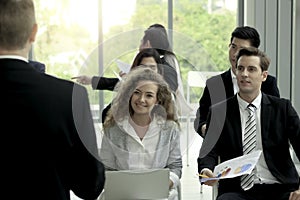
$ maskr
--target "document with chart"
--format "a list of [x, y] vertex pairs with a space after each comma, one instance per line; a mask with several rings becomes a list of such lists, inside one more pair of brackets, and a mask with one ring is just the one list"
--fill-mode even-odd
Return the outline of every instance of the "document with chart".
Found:
[[262, 152], [263, 151], [259, 150], [253, 152], [249, 154], [234, 158], [235, 159], [228, 160], [216, 166], [214, 170], [214, 174], [216, 174], [216, 177], [210, 177], [212, 178], [206, 177], [204, 177], [200, 178], [201, 182], [205, 182], [209, 180], [216, 180], [228, 178], [232, 178], [246, 174], [250, 174], [255, 167], [257, 163]]

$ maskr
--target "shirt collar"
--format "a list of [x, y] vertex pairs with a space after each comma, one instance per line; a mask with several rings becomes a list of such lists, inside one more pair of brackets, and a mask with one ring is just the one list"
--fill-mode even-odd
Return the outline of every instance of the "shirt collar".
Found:
[[233, 73], [232, 69], [230, 69], [232, 79], [236, 79], [236, 75]]
[[21, 56], [15, 55], [0, 55], [0, 59], [16, 59], [24, 61], [28, 63], [28, 59], [25, 58]]
[[[135, 137], [137, 136], [133, 128], [129, 122], [129, 116], [125, 116], [124, 119], [119, 122], [117, 122], [118, 126], [122, 129], [128, 134]], [[167, 121], [165, 119], [161, 120], [160, 119], [159, 117], [154, 116], [154, 117], [150, 123], [149, 126], [148, 131], [152, 134], [154, 135], [158, 133], [157, 131], [150, 131], [157, 128], [159, 128], [160, 130], [161, 126]], [[150, 136], [148, 133], [147, 137]]]
[[[262, 95], [261, 91], [259, 94], [251, 103], [252, 104], [256, 107], [256, 109], [260, 107], [261, 103]], [[249, 103], [244, 100], [237, 94], [237, 99], [240, 107], [245, 110], [249, 104]]]

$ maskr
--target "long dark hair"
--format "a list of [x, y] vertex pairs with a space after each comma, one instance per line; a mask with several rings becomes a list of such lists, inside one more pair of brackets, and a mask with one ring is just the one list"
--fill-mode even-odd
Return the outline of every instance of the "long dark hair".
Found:
[[162, 74], [161, 64], [163, 63], [161, 57], [160, 59], [160, 55], [156, 49], [152, 48], [144, 48], [146, 49], [142, 49], [135, 57], [133, 62], [131, 66], [131, 70], [135, 69], [138, 65], [139, 67], [141, 63], [143, 59], [144, 58], [153, 57], [155, 61], [157, 64], [158, 73]]

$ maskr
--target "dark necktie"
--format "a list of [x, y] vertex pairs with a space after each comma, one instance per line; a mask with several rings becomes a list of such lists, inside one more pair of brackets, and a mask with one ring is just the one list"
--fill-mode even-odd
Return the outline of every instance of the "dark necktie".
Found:
[[[249, 113], [245, 126], [244, 138], [243, 147], [243, 151], [244, 155], [251, 153], [255, 148], [256, 146], [256, 128], [255, 111], [256, 107], [254, 105], [250, 104], [247, 107], [248, 115]], [[241, 187], [244, 189], [242, 190], [247, 190], [251, 188], [253, 185], [254, 178], [254, 174], [252, 171], [250, 174], [244, 175], [241, 178]]]

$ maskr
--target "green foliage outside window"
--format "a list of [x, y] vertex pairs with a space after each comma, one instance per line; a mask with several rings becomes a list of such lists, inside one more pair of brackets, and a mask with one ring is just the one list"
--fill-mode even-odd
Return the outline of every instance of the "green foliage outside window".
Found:
[[[36, 1], [36, 6], [39, 29], [37, 40], [34, 46], [34, 58], [37, 60], [46, 64], [47, 73], [69, 80], [73, 76], [86, 72], [84, 66], [91, 55], [96, 57], [88, 61], [88, 65], [93, 66], [93, 70], [88, 71], [89, 75], [97, 75], [102, 69], [104, 75], [110, 77], [114, 77], [113, 71], [119, 71], [114, 61], [119, 58], [125, 62], [131, 63], [139, 45], [144, 30], [150, 25], [154, 23], [161, 23], [168, 29], [168, 20], [167, 1], [157, 0], [137, 0], [135, 12], [131, 17], [128, 23], [112, 27], [109, 31], [103, 35], [103, 44], [99, 44], [103, 51], [103, 59], [104, 67], [98, 66], [99, 58], [95, 54], [99, 54], [98, 51], [99, 46], [97, 41], [90, 39], [90, 32], [78, 24], [71, 23], [67, 25], [63, 24], [66, 19], [66, 13], [62, 12], [75, 1], [64, 0], [59, 3], [60, 7], [44, 7], [40, 1]], [[228, 48], [230, 35], [236, 24], [236, 13], [222, 8], [213, 7], [210, 13], [207, 8], [207, 0], [178, 0], [173, 2], [173, 49], [179, 60], [179, 61], [184, 90], [186, 86], [187, 73], [192, 70], [203, 71], [223, 71], [229, 68], [228, 53]], [[98, 103], [99, 91], [93, 91], [89, 85], [87, 88], [91, 94], [90, 100], [92, 104]], [[203, 90], [195, 87], [195, 92], [193, 92], [191, 97], [193, 102], [197, 102]], [[104, 97], [104, 104], [109, 103], [113, 97], [112, 92], [105, 92]], [[97, 19], [93, 19], [96, 27], [98, 24]], [[135, 33], [136, 29], [141, 29]], [[60, 60], [62, 62], [54, 62]]]

